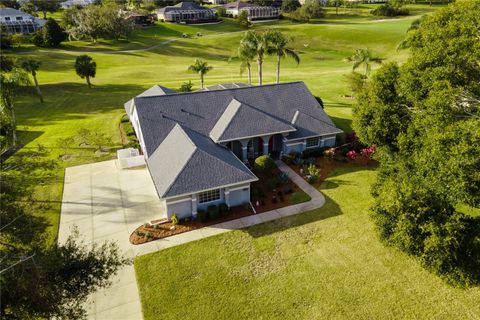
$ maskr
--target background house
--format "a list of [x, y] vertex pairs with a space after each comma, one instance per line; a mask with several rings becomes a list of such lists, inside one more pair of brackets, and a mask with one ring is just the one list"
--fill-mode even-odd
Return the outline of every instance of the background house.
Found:
[[200, 23], [211, 22], [216, 21], [216, 16], [214, 11], [210, 9], [202, 7], [202, 6], [196, 3], [190, 2], [181, 2], [173, 6], [169, 6], [162, 8], [157, 11], [158, 20], [175, 23]]
[[280, 11], [278, 7], [268, 6], [260, 6], [250, 3], [241, 2], [240, 0], [237, 1], [225, 4], [224, 7], [226, 9], [226, 13], [234, 17], [238, 17], [239, 13], [242, 11], [246, 11], [248, 14], [248, 19], [251, 21], [258, 20], [279, 19]]
[[85, 7], [86, 6], [94, 3], [94, 0], [68, 0], [61, 2], [60, 5], [62, 9], [69, 9], [75, 6]]
[[22, 11], [11, 8], [0, 8], [0, 24], [3, 32], [10, 34], [27, 34], [32, 33], [36, 31], [44, 25], [46, 21], [35, 17]]
[[276, 157], [293, 152], [300, 152], [311, 149], [334, 146], [336, 142], [336, 134], [343, 132], [335, 126], [303, 82], [295, 82], [260, 86], [251, 86], [235, 84], [215, 86], [191, 93], [176, 93], [172, 90], [157, 85], [125, 103], [125, 109], [135, 131], [149, 170], [161, 201], [169, 217], [175, 212], [180, 218], [195, 215], [198, 209], [203, 209], [212, 204], [225, 203], [229, 206], [240, 205], [250, 201], [250, 183], [258, 179], [245, 165], [246, 162], [261, 155], [270, 155]]

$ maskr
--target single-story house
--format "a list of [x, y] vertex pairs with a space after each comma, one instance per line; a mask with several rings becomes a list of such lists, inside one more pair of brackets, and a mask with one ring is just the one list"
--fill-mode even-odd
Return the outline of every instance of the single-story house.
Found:
[[246, 3], [239, 0], [238, 1], [225, 4], [222, 6], [226, 9], [226, 13], [234, 17], [238, 17], [239, 13], [242, 11], [246, 11], [248, 14], [249, 21], [260, 20], [279, 19], [280, 11], [278, 7], [268, 6], [262, 6], [256, 5], [252, 3]]
[[158, 20], [167, 22], [178, 23], [197, 23], [214, 22], [217, 18], [214, 11], [210, 9], [205, 8], [198, 4], [193, 2], [181, 2], [173, 6], [169, 6], [162, 8], [157, 11]]
[[32, 33], [36, 31], [43, 26], [46, 22], [45, 20], [34, 17], [31, 15], [16, 9], [10, 8], [0, 8], [0, 24], [3, 32], [10, 34], [27, 34]]
[[175, 212], [179, 218], [195, 216], [199, 209], [206, 209], [209, 205], [223, 203], [232, 206], [241, 205], [250, 202], [250, 183], [256, 181], [257, 177], [251, 172], [245, 164], [247, 160], [262, 155], [280, 156], [285, 154], [329, 146], [335, 146], [337, 134], [341, 133], [324, 111], [303, 82], [288, 83], [254, 86], [233, 84], [217, 86], [199, 91], [187, 93], [176, 93], [172, 90], [157, 85], [125, 103], [125, 108], [137, 136], [149, 170], [161, 202], [169, 218]]
[[75, 7], [85, 7], [89, 5], [94, 3], [94, 0], [67, 0], [60, 3], [61, 8], [65, 10], [68, 9]]
[[227, 0], [207, 0], [204, 2], [213, 4], [217, 5], [224, 4], [228, 2]]
[[[318, 2], [319, 2], [321, 6], [326, 6], [327, 4], [327, 0], [318, 0]], [[306, 0], [299, 0], [299, 3], [303, 6], [305, 4]]]

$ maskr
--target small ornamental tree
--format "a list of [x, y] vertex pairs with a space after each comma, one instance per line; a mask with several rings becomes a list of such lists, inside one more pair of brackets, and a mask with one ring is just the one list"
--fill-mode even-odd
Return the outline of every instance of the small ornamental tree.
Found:
[[273, 160], [267, 155], [263, 155], [255, 159], [254, 167], [258, 172], [263, 173], [269, 173], [275, 168], [275, 164]]
[[250, 27], [251, 25], [251, 23], [249, 19], [248, 18], [248, 12], [244, 10], [242, 10], [238, 15], [237, 19], [238, 23], [246, 28]]
[[293, 12], [297, 9], [301, 7], [301, 5], [299, 1], [297, 0], [283, 0], [282, 3], [282, 7], [281, 5], [282, 12]]
[[85, 78], [90, 89], [91, 85], [90, 78], [94, 78], [96, 74], [96, 63], [90, 56], [86, 55], [81, 55], [76, 58], [75, 67], [76, 72], [82, 79]]
[[346, 155], [349, 159], [354, 160], [355, 160], [357, 156], [357, 152], [355, 150], [351, 150], [349, 151], [348, 151]]
[[49, 18], [43, 27], [37, 31], [33, 37], [33, 42], [36, 46], [43, 47], [58, 47], [62, 41], [64, 41], [67, 37], [65, 32], [53, 18]]
[[190, 65], [188, 68], [189, 71], [197, 73], [199, 75], [201, 83], [201, 87], [203, 90], [204, 86], [204, 77], [207, 73], [213, 69], [213, 67], [212, 66], [208, 66], [207, 62], [200, 59], [196, 59], [194, 64]]

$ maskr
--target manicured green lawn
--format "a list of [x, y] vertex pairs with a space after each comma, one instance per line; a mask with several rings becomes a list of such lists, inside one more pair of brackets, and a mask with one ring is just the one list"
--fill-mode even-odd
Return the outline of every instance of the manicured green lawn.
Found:
[[136, 258], [135, 266], [145, 319], [478, 319], [480, 315], [480, 288], [465, 290], [449, 287], [436, 276], [427, 272], [413, 259], [391, 248], [384, 247], [376, 237], [372, 223], [368, 216], [368, 208], [372, 201], [368, 189], [375, 177], [375, 171], [359, 167], [338, 169], [328, 178], [327, 189], [322, 190], [328, 202], [320, 209], [245, 229], [231, 232]]
[[[206, 85], [230, 82], [247, 82], [246, 75], [239, 76], [239, 64], [228, 60], [235, 53], [243, 30], [231, 19], [218, 24], [201, 26], [185, 26], [160, 23], [152, 27], [137, 30], [131, 37], [129, 43], [102, 41], [95, 45], [82, 42], [67, 42], [62, 49], [37, 48], [30, 46], [14, 50], [11, 54], [19, 58], [29, 57], [42, 61], [38, 77], [46, 101], [41, 105], [33, 94], [25, 94], [19, 97], [17, 104], [17, 117], [20, 141], [28, 148], [37, 148], [38, 143], [51, 151], [50, 158], [57, 159], [62, 152], [58, 142], [59, 138], [75, 136], [79, 128], [101, 131], [112, 137], [112, 147], [121, 147], [118, 122], [123, 112], [123, 103], [156, 83], [176, 89], [185, 81], [192, 80], [198, 89], [199, 81], [196, 74], [187, 72], [187, 67], [197, 58], [206, 59], [214, 68], [206, 77]], [[283, 20], [278, 22], [257, 24], [254, 28], [276, 27], [293, 37], [292, 46], [300, 51], [301, 61], [300, 66], [289, 60], [282, 61], [281, 81], [304, 81], [314, 94], [321, 96], [325, 103], [325, 110], [340, 128], [350, 132], [352, 99], [346, 96], [350, 94], [343, 76], [351, 71], [351, 65], [343, 60], [357, 48], [368, 47], [376, 54], [391, 60], [403, 61], [408, 53], [395, 51], [396, 46], [403, 38], [408, 27], [415, 17], [380, 22], [368, 21], [360, 17], [350, 17], [340, 21], [328, 22], [328, 20], [312, 24], [296, 24]], [[78, 144], [72, 144], [70, 152], [76, 156], [68, 161], [59, 161], [56, 180], [37, 187], [35, 198], [41, 205], [36, 212], [51, 223], [49, 241], [55, 240], [58, 226], [63, 179], [63, 171], [65, 167], [112, 158], [115, 153], [97, 158], [91, 149], [79, 148]], [[80, 53], [87, 50], [97, 63], [97, 75], [92, 81], [94, 86], [91, 90], [75, 73], [73, 68], [75, 57]], [[272, 83], [275, 79], [275, 59], [269, 56], [264, 65], [264, 83]], [[115, 50], [143, 49], [169, 39], [178, 40], [149, 51], [109, 52]], [[178, 38], [183, 32], [195, 37], [187, 39]], [[253, 67], [254, 83], [256, 83], [256, 67]], [[194, 36], [200, 31], [204, 36], [198, 38]]]

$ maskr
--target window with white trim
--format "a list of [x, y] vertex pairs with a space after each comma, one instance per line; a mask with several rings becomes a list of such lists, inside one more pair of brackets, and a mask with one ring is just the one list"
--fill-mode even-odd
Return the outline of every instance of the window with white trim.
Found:
[[319, 145], [319, 139], [318, 137], [314, 137], [312, 138], [307, 138], [306, 141], [306, 148], [311, 148], [320, 146]]
[[216, 190], [211, 190], [204, 192], [198, 194], [199, 203], [204, 203], [213, 201], [220, 200], [220, 189], [214, 189]]

